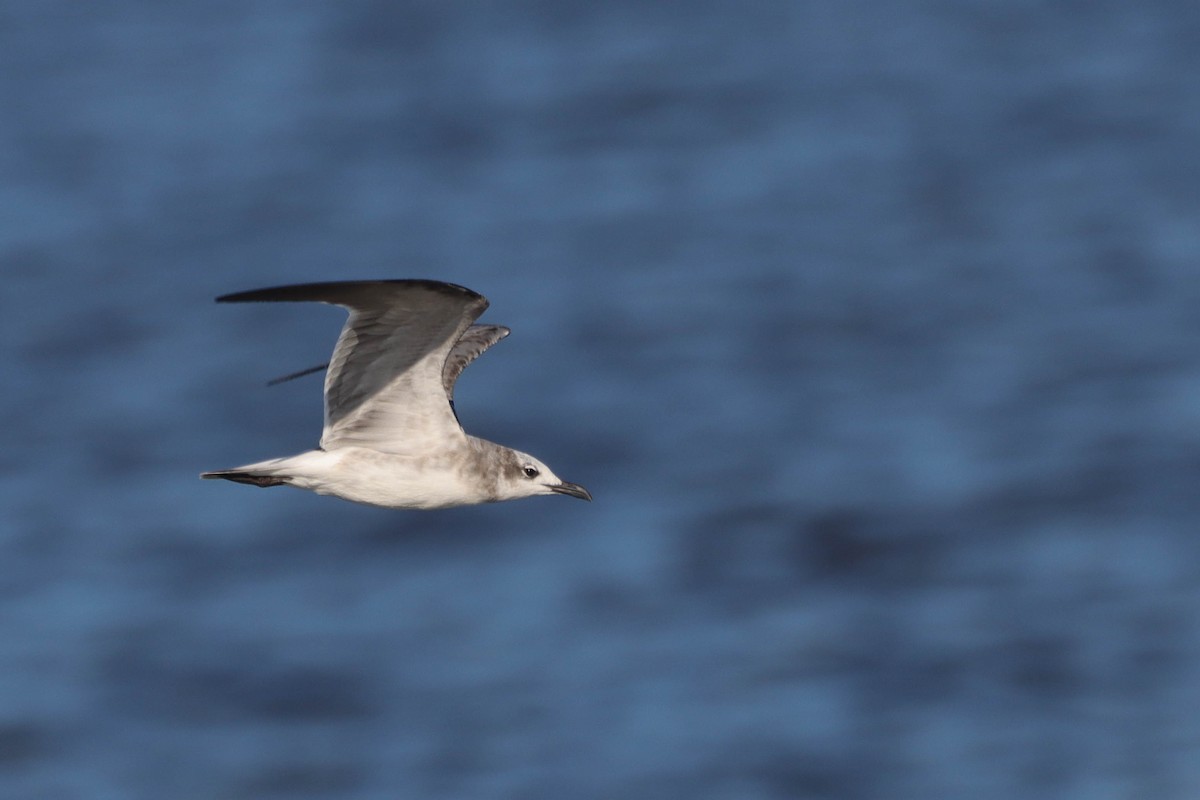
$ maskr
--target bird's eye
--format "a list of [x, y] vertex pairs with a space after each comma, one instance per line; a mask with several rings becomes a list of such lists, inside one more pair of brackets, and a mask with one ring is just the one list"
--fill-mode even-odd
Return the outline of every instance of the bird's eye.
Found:
[[528, 465], [523, 468], [524, 474], [529, 478], [536, 478], [539, 474], [539, 470], [535, 467]]

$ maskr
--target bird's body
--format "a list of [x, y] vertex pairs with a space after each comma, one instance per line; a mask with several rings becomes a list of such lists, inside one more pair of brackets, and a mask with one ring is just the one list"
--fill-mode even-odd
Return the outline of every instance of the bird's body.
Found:
[[460, 372], [483, 351], [509, 334], [507, 327], [471, 324], [488, 305], [485, 298], [463, 287], [431, 280], [341, 282], [280, 287], [220, 297], [221, 302], [284, 301], [320, 301], [345, 306], [351, 311], [328, 366], [325, 387], [325, 425], [318, 449], [231, 469], [201, 473], [203, 478], [218, 478], [260, 486], [288, 485], [361, 503], [392, 508], [431, 509], [490, 502], [554, 493], [592, 499], [584, 487], [559, 480], [543, 463], [526, 454], [464, 433], [453, 408], [453, 386]]

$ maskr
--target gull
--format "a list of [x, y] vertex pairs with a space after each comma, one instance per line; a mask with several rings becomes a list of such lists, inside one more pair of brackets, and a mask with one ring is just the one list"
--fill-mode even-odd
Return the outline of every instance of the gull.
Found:
[[312, 283], [254, 290], [217, 297], [217, 302], [317, 301], [344, 307], [350, 312], [329, 362], [324, 385], [324, 425], [318, 448], [294, 455], [201, 474], [204, 479], [221, 479], [263, 487], [287, 485], [364, 504], [401, 509], [435, 509], [553, 494], [592, 500], [585, 487], [559, 479], [546, 465], [531, 455], [464, 433], [453, 405], [454, 384], [462, 371], [484, 351], [511, 333], [505, 326], [473, 324], [489, 305], [485, 297], [464, 287], [438, 281], [414, 279]]

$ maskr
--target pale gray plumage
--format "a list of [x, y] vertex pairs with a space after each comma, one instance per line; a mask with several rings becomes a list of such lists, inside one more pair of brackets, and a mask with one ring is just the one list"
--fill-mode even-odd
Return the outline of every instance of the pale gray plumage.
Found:
[[[452, 348], [446, 359], [443, 369], [443, 384], [453, 409], [453, 387], [459, 375], [466, 367], [487, 349], [511, 333], [507, 327], [495, 325], [471, 325], [462, 335]], [[272, 386], [327, 369], [329, 362], [268, 380], [268, 386]]]
[[464, 369], [490, 347], [509, 335], [511, 331], [507, 327], [495, 325], [471, 325], [461, 336], [451, 349], [445, 361], [442, 375], [443, 387], [449, 400], [453, 406], [453, 389], [458, 377]]
[[428, 280], [397, 280], [318, 283], [264, 289], [223, 296], [217, 302], [321, 301], [346, 307], [350, 313], [330, 359], [324, 385], [325, 422], [318, 450], [233, 469], [202, 473], [201, 478], [220, 478], [262, 486], [291, 485], [364, 503], [399, 508], [435, 508], [554, 493], [592, 499], [584, 487], [559, 480], [545, 465], [526, 454], [465, 434], [453, 409], [453, 389], [458, 376], [477, 356], [510, 333], [504, 326], [471, 324], [489, 306], [486, 298], [461, 286]]

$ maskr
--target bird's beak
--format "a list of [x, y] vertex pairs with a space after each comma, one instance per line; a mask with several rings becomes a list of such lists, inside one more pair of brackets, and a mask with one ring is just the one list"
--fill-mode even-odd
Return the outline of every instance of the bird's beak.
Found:
[[567, 495], [589, 501], [593, 500], [589, 491], [579, 484], [563, 482], [549, 488], [554, 492]]

